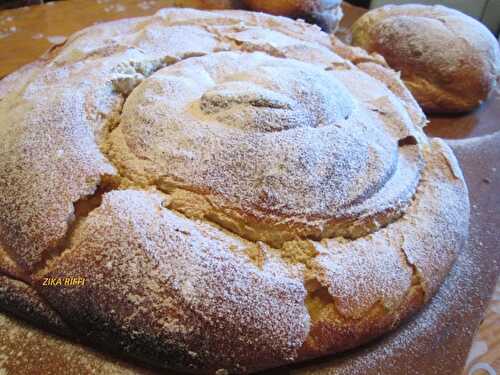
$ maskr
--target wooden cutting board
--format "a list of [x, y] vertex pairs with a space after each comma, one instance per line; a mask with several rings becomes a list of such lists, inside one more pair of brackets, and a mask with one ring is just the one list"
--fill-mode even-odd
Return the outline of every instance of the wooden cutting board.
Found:
[[[487, 314], [485, 312], [500, 272], [500, 193], [500, 94], [496, 94], [478, 110], [468, 115], [433, 117], [427, 131], [430, 135], [448, 138], [462, 165], [470, 191], [472, 205], [471, 238], [446, 282], [428, 307], [398, 330], [367, 346], [345, 354], [267, 372], [271, 374], [360, 375], [382, 374], [386, 375], [417, 374], [455, 375], [461, 373], [474, 337], [476, 337], [466, 371], [467, 375], [495, 374], [500, 371], [500, 287]], [[238, 1], [196, 0], [168, 1], [146, 0], [71, 0], [0, 12], [0, 78], [36, 58], [49, 48], [77, 30], [95, 23], [121, 18], [153, 14], [157, 9], [168, 6], [180, 6], [210, 9], [233, 7]], [[32, 327], [11, 317], [0, 314], [0, 375], [25, 374], [153, 374], [158, 372], [62, 339]], [[365, 10], [345, 5], [343, 27], [348, 27]], [[485, 317], [484, 322], [476, 335], [480, 323]]]

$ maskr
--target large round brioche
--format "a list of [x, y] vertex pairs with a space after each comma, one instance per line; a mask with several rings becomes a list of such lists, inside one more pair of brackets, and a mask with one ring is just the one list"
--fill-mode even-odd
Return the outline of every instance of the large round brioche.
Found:
[[376, 52], [382, 55], [393, 69], [401, 71], [403, 80], [426, 112], [464, 112], [476, 108], [482, 101], [486, 100], [496, 85], [500, 70], [500, 50], [498, 42], [488, 29], [478, 21], [458, 11], [441, 6], [412, 5], [395, 6], [390, 5], [372, 10], [363, 15], [352, 27], [353, 44], [363, 48], [370, 52]]
[[[166, 8], [153, 16], [96, 25], [78, 33], [37, 62], [18, 71], [0, 83], [0, 274], [0, 307], [54, 331], [160, 366], [196, 373], [251, 372], [353, 348], [395, 327], [430, 300], [447, 274], [467, 236], [469, 202], [462, 174], [450, 149], [440, 140], [428, 140], [422, 131], [426, 119], [398, 77], [379, 60], [347, 46], [303, 22], [242, 11], [206, 12]], [[44, 285], [48, 279], [85, 278], [84, 286]]]

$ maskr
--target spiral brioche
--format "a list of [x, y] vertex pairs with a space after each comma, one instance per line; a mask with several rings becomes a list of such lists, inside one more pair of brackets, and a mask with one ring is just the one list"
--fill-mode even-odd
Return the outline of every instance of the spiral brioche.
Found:
[[[426, 119], [398, 77], [382, 60], [342, 44], [313, 26], [283, 18], [241, 11], [208, 12], [165, 8], [153, 16], [96, 25], [75, 34], [64, 45], [0, 82], [0, 233], [0, 307], [44, 327], [158, 366], [198, 373], [247, 373], [353, 348], [393, 328], [428, 301], [446, 276], [467, 236], [469, 206], [462, 174], [450, 149], [440, 140], [429, 141], [422, 131]], [[44, 287], [44, 279], [85, 278], [85, 285]]]
[[264, 12], [276, 15], [305, 19], [320, 26], [323, 30], [333, 32], [337, 27], [343, 15], [341, 6], [342, 0], [308, 0], [304, 1], [300, 0], [243, 0], [243, 4], [249, 9], [255, 11]]
[[376, 52], [382, 55], [393, 69], [401, 71], [403, 79], [424, 110], [428, 112], [441, 113], [466, 112], [478, 107], [482, 101], [486, 100], [495, 88], [500, 72], [500, 50], [498, 42], [488, 29], [478, 21], [458, 11], [441, 6], [410, 5], [396, 6], [390, 5], [375, 9], [362, 16], [353, 26], [353, 44], [363, 48], [370, 52]]

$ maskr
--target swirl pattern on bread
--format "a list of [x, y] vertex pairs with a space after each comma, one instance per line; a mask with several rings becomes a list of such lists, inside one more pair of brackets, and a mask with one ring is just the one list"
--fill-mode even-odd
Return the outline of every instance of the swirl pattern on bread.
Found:
[[[1, 142], [0, 167], [0, 273], [19, 287], [5, 287], [1, 279], [0, 308], [9, 295], [24, 296], [10, 311], [47, 328], [158, 366], [197, 373], [211, 373], [221, 370], [238, 373], [252, 372], [354, 348], [396, 327], [430, 299], [446, 276], [467, 236], [469, 203], [462, 175], [450, 149], [441, 140], [428, 140], [422, 130], [426, 119], [396, 74], [378, 59], [346, 46], [304, 22], [241, 11], [205, 12], [186, 9], [165, 9], [150, 17], [101, 24], [83, 30], [33, 64], [0, 82]], [[45, 287], [42, 280], [83, 276], [86, 285], [75, 287]], [[30, 310], [28, 301], [42, 307]]]

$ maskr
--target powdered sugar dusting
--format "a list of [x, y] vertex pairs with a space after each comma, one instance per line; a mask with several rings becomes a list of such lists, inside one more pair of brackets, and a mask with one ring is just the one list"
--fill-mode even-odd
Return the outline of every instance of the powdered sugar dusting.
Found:
[[[3, 333], [0, 337], [0, 374], [39, 373], [64, 373], [70, 375], [76, 375], [84, 372], [90, 374], [96, 373], [109, 375], [116, 374], [132, 375], [137, 373], [131, 364], [125, 365], [116, 361], [104, 361], [101, 355], [79, 345], [70, 343], [66, 340], [41, 331], [4, 315], [0, 315], [0, 329]], [[148, 374], [148, 370], [141, 370], [141, 374]], [[45, 354], [41, 356], [41, 349]]]
[[[294, 358], [308, 331], [308, 316], [303, 303], [305, 292], [300, 280], [293, 279], [284, 268], [260, 270], [241, 257], [235, 255], [229, 248], [243, 248], [251, 245], [247, 242], [227, 235], [208, 225], [191, 221], [162, 208], [163, 196], [157, 193], [128, 190], [106, 194], [102, 207], [96, 209], [74, 237], [75, 248], [69, 250], [44, 272], [48, 276], [84, 274], [91, 284], [88, 288], [72, 289], [44, 289], [44, 294], [54, 306], [76, 325], [94, 327], [93, 320], [112, 316], [114, 327], [112, 336], [96, 327], [86, 332], [86, 336], [96, 341], [109, 344], [115, 333], [125, 338], [134, 331], [134, 340], [127, 344], [116, 342], [119, 349], [133, 352], [146, 345], [143, 355], [145, 359], [163, 357], [161, 366], [200, 369], [216, 369], [221, 367], [236, 371], [243, 371], [248, 367], [264, 367]], [[168, 347], [173, 339], [178, 349]], [[253, 362], [255, 357], [260, 358], [260, 365]], [[75, 304], [76, 299], [84, 303]], [[81, 321], [86, 316], [89, 321]]]
[[55, 35], [57, 36], [48, 36], [47, 39], [50, 43], [55, 44], [61, 44], [65, 42], [66, 41], [66, 37], [65, 36], [61, 36]]

